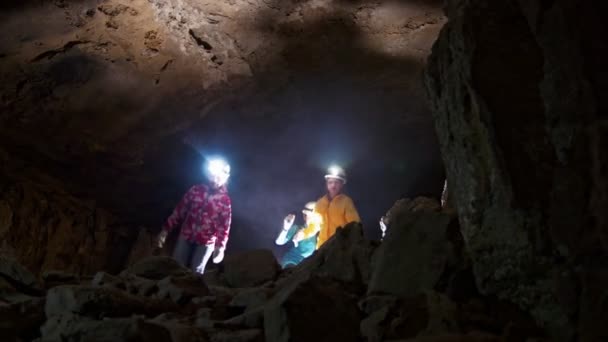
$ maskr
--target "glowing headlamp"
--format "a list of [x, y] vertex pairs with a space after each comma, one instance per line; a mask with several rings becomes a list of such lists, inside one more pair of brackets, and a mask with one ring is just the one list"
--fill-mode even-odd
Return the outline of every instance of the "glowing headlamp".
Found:
[[224, 160], [220, 159], [214, 159], [210, 160], [207, 167], [210, 174], [214, 176], [218, 176], [222, 175], [227, 176], [230, 174], [230, 167]]
[[345, 185], [346, 181], [346, 175], [344, 170], [340, 167], [336, 165], [333, 165], [329, 167], [328, 172], [325, 176], [326, 179], [331, 179], [329, 178], [337, 179], [341, 180]]
[[329, 168], [328, 170], [330, 175], [334, 176], [338, 176], [340, 174], [341, 168], [337, 166], [334, 165], [330, 167]]

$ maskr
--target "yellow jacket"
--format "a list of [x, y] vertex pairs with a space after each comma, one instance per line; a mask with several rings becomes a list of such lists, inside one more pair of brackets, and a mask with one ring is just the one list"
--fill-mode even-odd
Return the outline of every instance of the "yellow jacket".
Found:
[[335, 233], [338, 227], [341, 227], [353, 221], [359, 222], [361, 221], [358, 213], [351, 198], [343, 194], [340, 194], [330, 201], [327, 195], [320, 198], [316, 203], [315, 211], [321, 215], [322, 219], [321, 227], [317, 241], [317, 249]]

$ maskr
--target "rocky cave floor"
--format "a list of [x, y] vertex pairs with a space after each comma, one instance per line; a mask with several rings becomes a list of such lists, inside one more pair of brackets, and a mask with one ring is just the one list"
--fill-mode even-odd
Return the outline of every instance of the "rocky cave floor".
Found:
[[0, 260], [0, 331], [4, 341], [317, 341], [521, 341], [531, 338], [536, 341], [545, 341], [544, 335], [531, 318], [512, 305], [478, 293], [468, 259], [465, 254], [456, 216], [451, 208], [441, 209], [436, 199], [420, 198], [399, 200], [391, 209], [389, 230], [382, 242], [365, 239], [361, 224], [350, 224], [342, 229], [311, 257], [295, 268], [281, 270], [273, 254], [266, 250], [256, 250], [229, 256], [217, 267], [203, 275], [193, 273], [179, 265], [171, 258], [161, 255], [143, 257], [118, 274], [100, 272], [85, 277], [51, 269], [37, 277], [11, 258], [3, 256]]

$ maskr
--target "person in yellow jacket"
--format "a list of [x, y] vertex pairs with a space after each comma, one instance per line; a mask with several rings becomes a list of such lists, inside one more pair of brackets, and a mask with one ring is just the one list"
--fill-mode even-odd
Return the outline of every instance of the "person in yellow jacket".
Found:
[[333, 165], [325, 177], [326, 181], [327, 193], [316, 202], [315, 210], [322, 218], [321, 228], [317, 240], [317, 249], [331, 237], [336, 231], [338, 227], [342, 227], [351, 222], [360, 222], [361, 220], [353, 202], [350, 197], [342, 193], [343, 188], [347, 180], [345, 172], [342, 168]]

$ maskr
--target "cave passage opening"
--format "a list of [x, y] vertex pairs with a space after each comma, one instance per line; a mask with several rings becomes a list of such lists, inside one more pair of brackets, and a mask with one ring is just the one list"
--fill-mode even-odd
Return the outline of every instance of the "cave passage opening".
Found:
[[[239, 112], [246, 108], [250, 115], [246, 117], [230, 114], [235, 105], [221, 106], [196, 127], [180, 135], [181, 144], [168, 144], [167, 150], [159, 154], [176, 156], [167, 174], [177, 175], [173, 202], [177, 203], [179, 196], [195, 183], [205, 181], [201, 168], [206, 157], [221, 156], [231, 164], [231, 176], [228, 186], [233, 205], [233, 221], [228, 253], [258, 248], [272, 249], [279, 257], [287, 246], [275, 246], [274, 241], [282, 226], [283, 218], [290, 213], [296, 214], [298, 222], [302, 220], [300, 213], [305, 202], [316, 200], [326, 193], [324, 176], [329, 165], [337, 164], [346, 169], [348, 177], [345, 193], [352, 197], [363, 221], [366, 236], [373, 240], [381, 238], [378, 221], [397, 199], [407, 197], [426, 196], [438, 198], [442, 190], [444, 174], [433, 126], [427, 122], [405, 125], [398, 122], [408, 107], [401, 98], [382, 92], [373, 92], [367, 87], [358, 88], [349, 83], [340, 84], [314, 83], [296, 85], [278, 95], [274, 104], [279, 107], [282, 115], [270, 117], [261, 112], [266, 104], [254, 106], [240, 105]], [[170, 212], [169, 207], [158, 211], [158, 227]], [[167, 163], [159, 161], [164, 169]], [[415, 103], [410, 106], [421, 106]]]

